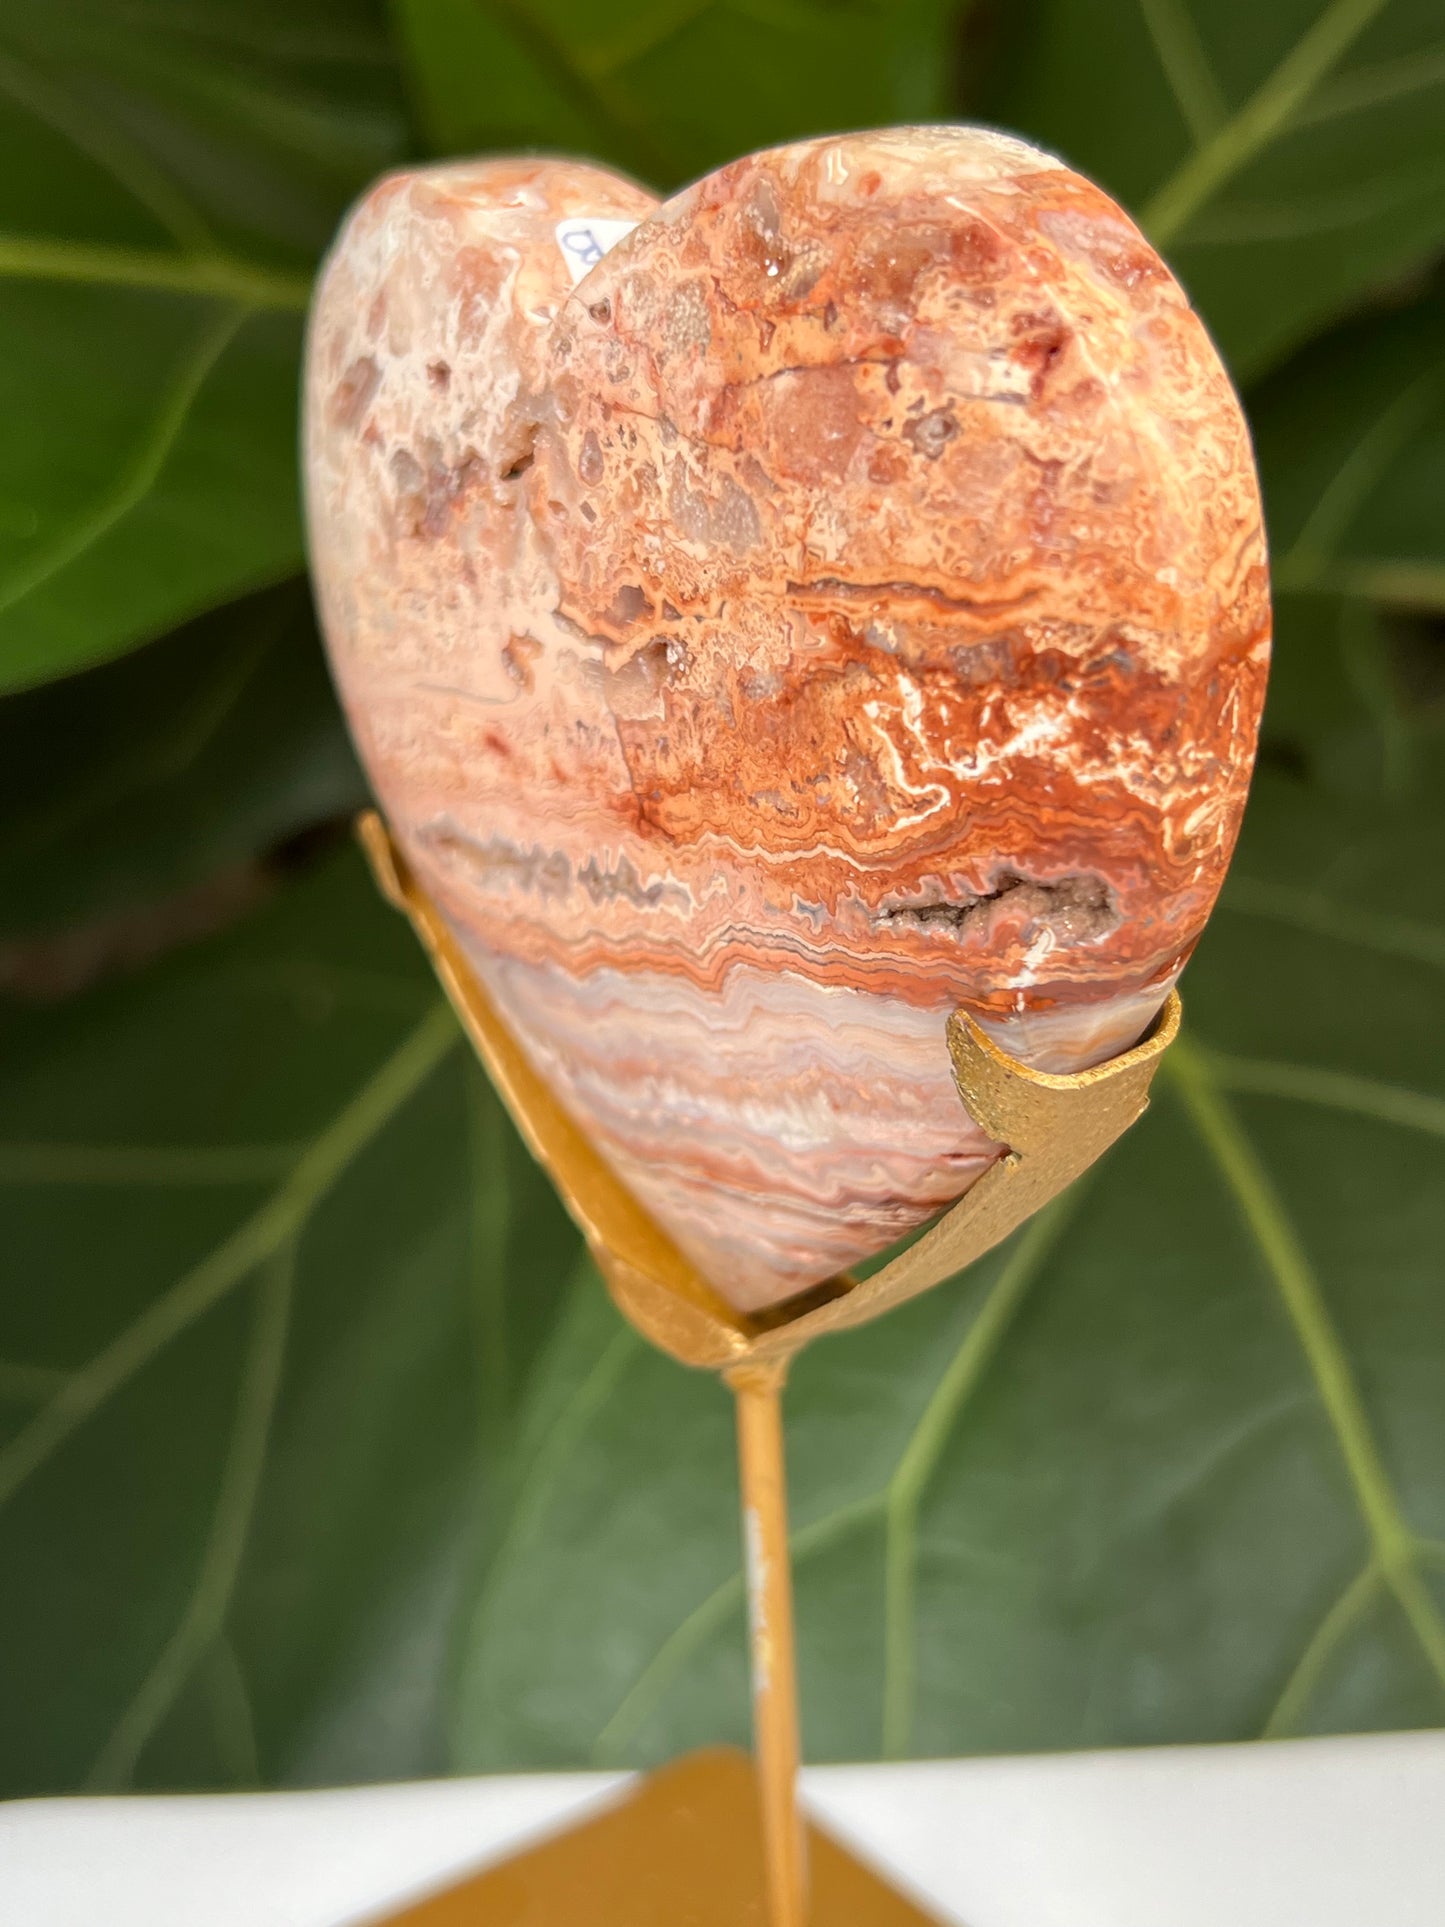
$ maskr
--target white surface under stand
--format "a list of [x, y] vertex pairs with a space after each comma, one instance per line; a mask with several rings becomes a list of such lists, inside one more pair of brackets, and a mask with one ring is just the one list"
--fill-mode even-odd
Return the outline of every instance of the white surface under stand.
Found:
[[[803, 1776], [807, 1805], [826, 1826], [948, 1919], [972, 1927], [1445, 1927], [1445, 1732], [1269, 1744], [813, 1769]], [[28, 1801], [0, 1807], [0, 1919], [9, 1927], [352, 1927], [495, 1858], [609, 1795], [622, 1775], [519, 1776], [290, 1794]]]

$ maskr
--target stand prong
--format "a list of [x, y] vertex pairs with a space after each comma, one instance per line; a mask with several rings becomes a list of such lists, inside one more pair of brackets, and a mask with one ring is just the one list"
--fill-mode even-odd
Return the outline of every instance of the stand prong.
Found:
[[1104, 1064], [1076, 1074], [1043, 1074], [1011, 1059], [961, 1010], [949, 1020], [947, 1035], [962, 1106], [991, 1139], [1010, 1148], [931, 1229], [869, 1277], [818, 1297], [805, 1292], [779, 1316], [753, 1318], [732, 1307], [629, 1192], [555, 1096], [489, 998], [449, 924], [420, 887], [380, 816], [366, 811], [358, 820], [359, 834], [383, 893], [409, 915], [459, 1016], [513, 1120], [582, 1231], [615, 1301], [634, 1327], [684, 1364], [724, 1370], [793, 1355], [820, 1334], [860, 1325], [957, 1272], [996, 1245], [1081, 1174], [1142, 1113], [1158, 1061], [1178, 1030], [1182, 1008], [1172, 992], [1146, 1040]]
[[793, 1608], [781, 1402], [787, 1363], [776, 1361], [739, 1366], [726, 1373], [736, 1406], [750, 1618], [755, 1753], [760, 1795], [770, 1927], [806, 1927], [809, 1910], [805, 1835], [797, 1803], [799, 1735]]

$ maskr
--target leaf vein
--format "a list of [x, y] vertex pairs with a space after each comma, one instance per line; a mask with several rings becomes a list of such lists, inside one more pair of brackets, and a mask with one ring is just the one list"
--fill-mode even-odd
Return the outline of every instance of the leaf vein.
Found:
[[1369, 1078], [1318, 1067], [1231, 1055], [1197, 1046], [1216, 1080], [1225, 1088], [1242, 1093], [1280, 1098], [1343, 1111], [1361, 1117], [1393, 1124], [1445, 1138], [1445, 1099]]
[[1382, 1459], [1340, 1337], [1330, 1317], [1319, 1282], [1278, 1193], [1212, 1073], [1207, 1057], [1184, 1038], [1171, 1049], [1164, 1066], [1183, 1098], [1190, 1120], [1230, 1191], [1295, 1332], [1344, 1464], [1372, 1549], [1372, 1559], [1402, 1607], [1429, 1663], [1445, 1685], [1445, 1620], [1419, 1577], [1415, 1542]]
[[646, 122], [610, 75], [584, 67], [561, 37], [550, 30], [534, 9], [517, 0], [482, 0], [487, 10], [505, 27], [570, 106], [597, 130], [605, 144], [615, 145], [630, 156], [632, 164], [641, 173], [663, 181], [672, 171], [667, 157], [658, 148]]
[[154, 420], [110, 491], [67, 530], [51, 541], [0, 588], [0, 615], [9, 611], [93, 547], [149, 496], [179, 439], [203, 385], [247, 318], [245, 310], [233, 309], [214, 316], [185, 357]]
[[923, 1495], [951, 1435], [993, 1360], [1022, 1303], [1078, 1205], [1083, 1189], [1077, 1184], [1034, 1216], [977, 1312], [923, 1410], [884, 1493], [886, 1527], [884, 1554], [884, 1654], [882, 1704], [883, 1757], [905, 1758], [911, 1739], [916, 1697], [916, 1578], [918, 1518]]
[[35, 1186], [212, 1186], [263, 1182], [284, 1173], [304, 1147], [289, 1144], [220, 1146], [117, 1146], [35, 1142], [0, 1142], [0, 1184]]
[[1338, 1596], [1316, 1629], [1287, 1680], [1261, 1731], [1261, 1739], [1280, 1739], [1296, 1731], [1318, 1685], [1326, 1664], [1343, 1639], [1357, 1626], [1381, 1589], [1381, 1573], [1373, 1557]]
[[281, 1246], [264, 1265], [251, 1339], [243, 1370], [211, 1528], [192, 1591], [173, 1632], [120, 1717], [88, 1773], [85, 1786], [92, 1791], [121, 1791], [130, 1785], [144, 1747], [171, 1708], [202, 1656], [222, 1631], [233, 1596], [260, 1487], [270, 1429], [282, 1378], [296, 1265], [295, 1239]]
[[213, 239], [202, 217], [170, 177], [112, 127], [101, 122], [92, 103], [82, 111], [51, 78], [40, 75], [12, 55], [0, 53], [0, 89], [22, 108], [96, 163], [182, 247], [201, 253], [213, 247]]
[[1270, 241], [1287, 241], [1336, 231], [1384, 215], [1402, 204], [1445, 190], [1445, 167], [1436, 161], [1424, 166], [1398, 169], [1307, 196], [1281, 200], [1243, 200], [1226, 203], [1192, 225], [1187, 238], [1190, 247], [1228, 247]]
[[1435, 366], [1409, 381], [1359, 437], [1321, 493], [1296, 538], [1278, 564], [1275, 581], [1283, 589], [1309, 587], [1329, 560], [1342, 535], [1370, 492], [1420, 424], [1435, 398], [1445, 390], [1445, 372]]
[[212, 1641], [203, 1678], [217, 1749], [236, 1786], [247, 1789], [259, 1788], [263, 1780], [255, 1717], [249, 1689], [234, 1642], [223, 1631]]
[[243, 260], [221, 251], [185, 252], [147, 249], [97, 242], [80, 242], [0, 232], [0, 278], [172, 293], [217, 299], [257, 309], [304, 312], [310, 303], [312, 275], [290, 272]]
[[1445, 613], [1445, 563], [1400, 558], [1358, 557], [1337, 560], [1324, 565], [1310, 583], [1311, 588], [1428, 613]]
[[0, 1399], [20, 1403], [42, 1403], [54, 1396], [68, 1381], [69, 1375], [64, 1369], [31, 1363], [27, 1361], [0, 1358]]
[[[623, 1757], [625, 1749], [665, 1696], [668, 1687], [706, 1641], [744, 1609], [747, 1594], [740, 1566], [697, 1605], [665, 1640], [622, 1699], [593, 1744], [592, 1758], [599, 1765], [610, 1765]], [[843, 1541], [849, 1534], [883, 1516], [887, 1493], [880, 1491], [860, 1497], [792, 1532], [788, 1542], [794, 1568]]]
[[1217, 132], [1228, 118], [1228, 107], [1212, 70], [1194, 22], [1182, 0], [1139, 0], [1140, 11], [1173, 97], [1196, 145], [1201, 145]]
[[1141, 224], [1161, 248], [1178, 238], [1192, 218], [1231, 179], [1288, 127], [1353, 43], [1386, 4], [1386, 0], [1332, 0], [1249, 99], [1161, 185], [1144, 209]]
[[1321, 88], [1307, 107], [1297, 116], [1296, 126], [1316, 125], [1445, 84], [1445, 44], [1439, 44], [1393, 60], [1359, 68]]
[[[493, 1556], [477, 1602], [475, 1620], [480, 1625], [489, 1614], [509, 1566], [538, 1529], [548, 1503], [553, 1482], [640, 1347], [641, 1340], [632, 1326], [623, 1323], [608, 1341], [552, 1419], [520, 1483], [508, 1522]], [[582, 1289], [595, 1289], [590, 1263], [584, 1260]]]
[[174, 1339], [302, 1231], [313, 1209], [350, 1163], [419, 1088], [455, 1043], [459, 1034], [447, 1005], [438, 1003], [300, 1157], [284, 1182], [260, 1207], [67, 1380], [35, 1417], [0, 1451], [0, 1506], [4, 1505], [90, 1417]]
[[[902, 1533], [912, 1533], [923, 1492], [953, 1429], [1077, 1202], [1078, 1186], [1036, 1216], [983, 1302], [918, 1419], [887, 1484], [793, 1531], [789, 1550], [795, 1565], [818, 1555], [863, 1526], [881, 1518], [885, 1526], [885, 1647], [890, 1599], [897, 1609]], [[675, 1677], [702, 1646], [746, 1603], [741, 1565], [685, 1616], [654, 1654], [599, 1733], [592, 1750], [593, 1759], [604, 1765], [620, 1759], [637, 1732], [659, 1705]]]
[[1372, 912], [1367, 923], [1320, 892], [1299, 886], [1230, 874], [1219, 907], [1231, 912], [1282, 923], [1313, 935], [1319, 935], [1391, 957], [1445, 969], [1445, 929], [1416, 920]]

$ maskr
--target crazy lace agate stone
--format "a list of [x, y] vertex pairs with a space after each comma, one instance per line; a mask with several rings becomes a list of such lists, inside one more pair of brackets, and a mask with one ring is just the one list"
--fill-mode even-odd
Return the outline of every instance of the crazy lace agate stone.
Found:
[[1269, 619], [1261, 513], [1247, 433], [1226, 375], [1181, 290], [1130, 221], [1102, 192], [1051, 158], [988, 130], [907, 129], [801, 143], [728, 166], [661, 206], [628, 181], [579, 163], [526, 160], [451, 165], [383, 181], [354, 213], [327, 266], [310, 330], [306, 444], [312, 553], [326, 635], [356, 740], [395, 834], [526, 1050], [619, 1174], [721, 1290], [745, 1309], [782, 1299], [882, 1248], [962, 1193], [998, 1153], [959, 1105], [944, 1021], [960, 1005], [1035, 1067], [1078, 1070], [1128, 1046], [1145, 1030], [1198, 937], [1224, 874], [1244, 800], [1266, 677]]

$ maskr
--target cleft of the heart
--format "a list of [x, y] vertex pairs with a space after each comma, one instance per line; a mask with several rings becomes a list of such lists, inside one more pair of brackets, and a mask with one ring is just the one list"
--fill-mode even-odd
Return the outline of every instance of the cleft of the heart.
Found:
[[959, 1106], [944, 1035], [948, 1013], [963, 1005], [1014, 1054], [1044, 1070], [1079, 1070], [1133, 1044], [1161, 1004], [1203, 928], [1231, 853], [1252, 765], [1270, 647], [1267, 561], [1249, 435], [1226, 374], [1181, 288], [1126, 215], [1099, 189], [1050, 157], [994, 131], [913, 128], [804, 142], [737, 161], [662, 204], [622, 177], [573, 161], [460, 162], [383, 180], [352, 214], [327, 264], [310, 323], [304, 439], [312, 561], [332, 664], [360, 752], [396, 838], [531, 1059], [622, 1178], [726, 1296], [745, 1310], [783, 1299], [888, 1245], [964, 1191], [998, 1153]]

